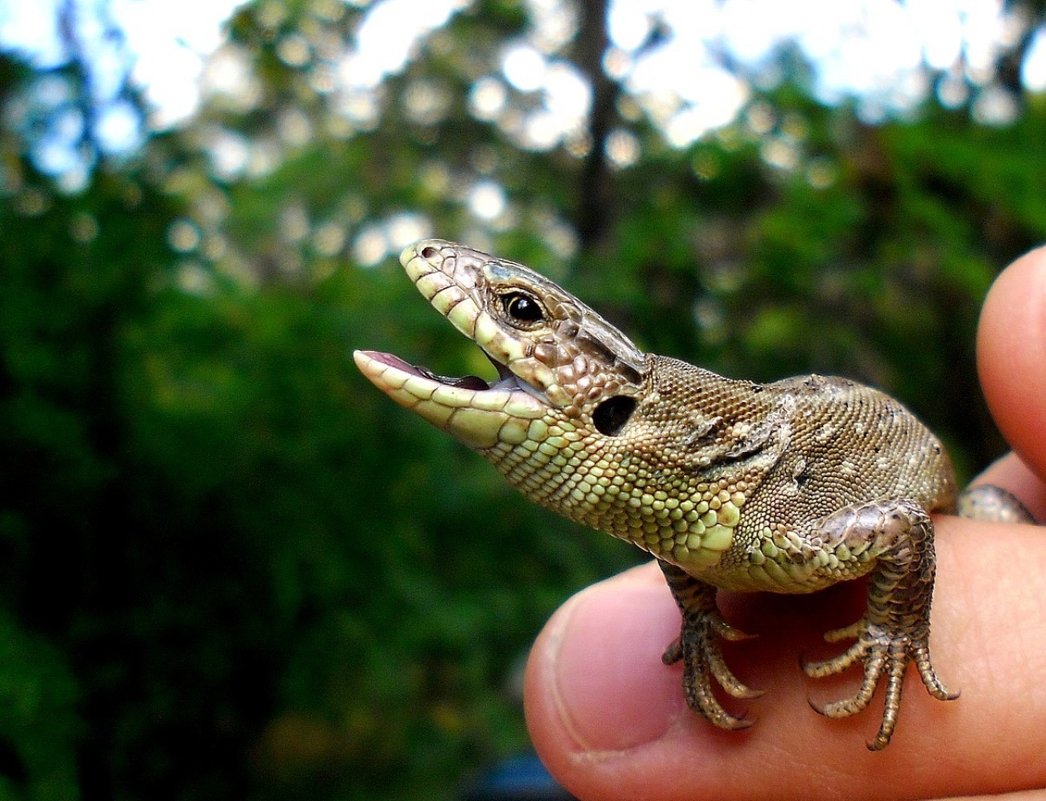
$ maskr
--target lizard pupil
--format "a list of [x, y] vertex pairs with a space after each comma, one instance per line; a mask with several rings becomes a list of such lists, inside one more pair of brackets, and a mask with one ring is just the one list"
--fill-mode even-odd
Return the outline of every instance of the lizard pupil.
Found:
[[543, 317], [541, 306], [532, 298], [525, 294], [517, 292], [506, 296], [503, 302], [506, 313], [515, 321], [529, 323], [540, 321]]
[[636, 407], [636, 402], [634, 398], [626, 396], [614, 396], [600, 403], [595, 409], [592, 416], [593, 423], [598, 431], [607, 436], [616, 436], [628, 421]]

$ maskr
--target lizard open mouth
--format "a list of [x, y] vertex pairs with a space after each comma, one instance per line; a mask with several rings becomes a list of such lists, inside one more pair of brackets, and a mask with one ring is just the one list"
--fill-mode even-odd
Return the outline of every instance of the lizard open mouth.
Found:
[[526, 441], [532, 423], [544, 417], [552, 407], [562, 404], [550, 402], [549, 391], [554, 383], [550, 369], [534, 359], [525, 358], [525, 347], [520, 335], [500, 325], [483, 306], [484, 269], [490, 267], [491, 257], [437, 240], [427, 240], [405, 250], [399, 259], [418, 290], [454, 327], [480, 348], [498, 373], [495, 379], [489, 381], [477, 375], [445, 376], [391, 354], [371, 351], [355, 351], [354, 358], [361, 372], [390, 398], [472, 447], [485, 450], [499, 443], [518, 444]]
[[377, 362], [393, 368], [419, 376], [446, 386], [475, 391], [498, 390], [523, 390], [540, 398], [539, 391], [523, 382], [506, 366], [499, 363], [484, 352], [484, 354], [497, 371], [498, 377], [493, 381], [488, 381], [477, 375], [471, 374], [458, 377], [439, 374], [421, 365], [412, 364], [393, 354], [371, 351], [365, 353]]
[[466, 444], [477, 449], [489, 448], [500, 442], [519, 443], [526, 438], [530, 422], [542, 417], [550, 405], [540, 391], [522, 381], [506, 366], [491, 358], [498, 372], [497, 380], [489, 382], [474, 374], [457, 377], [440, 375], [424, 367], [413, 365], [393, 354], [371, 351], [355, 351], [354, 356], [357, 366], [366, 377], [398, 404], [413, 411]]

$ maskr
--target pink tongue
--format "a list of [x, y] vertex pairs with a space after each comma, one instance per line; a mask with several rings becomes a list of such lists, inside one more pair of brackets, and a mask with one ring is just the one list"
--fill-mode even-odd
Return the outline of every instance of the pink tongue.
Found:
[[419, 376], [439, 381], [445, 384], [457, 387], [475, 390], [485, 390], [489, 388], [487, 382], [477, 376], [451, 377], [437, 375], [426, 369], [410, 364], [399, 357], [389, 353], [370, 351], [366, 351], [367, 355], [379, 362], [388, 366]]
[[417, 368], [398, 357], [393, 354], [373, 351], [367, 351], [366, 354], [370, 357], [388, 366], [416, 374], [420, 374]]

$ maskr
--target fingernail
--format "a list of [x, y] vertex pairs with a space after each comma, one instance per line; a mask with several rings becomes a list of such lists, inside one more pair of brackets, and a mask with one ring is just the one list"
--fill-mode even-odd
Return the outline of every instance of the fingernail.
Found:
[[621, 577], [594, 586], [574, 597], [560, 612], [557, 631], [551, 632], [555, 699], [564, 725], [580, 748], [598, 751], [629, 749], [662, 737], [684, 707], [679, 666], [667, 667], [660, 661], [664, 648], [678, 635], [679, 615], [665, 586]]

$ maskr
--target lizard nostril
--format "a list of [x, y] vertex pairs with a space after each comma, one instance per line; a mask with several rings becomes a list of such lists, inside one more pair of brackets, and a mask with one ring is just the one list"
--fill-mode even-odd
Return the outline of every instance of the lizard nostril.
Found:
[[598, 431], [604, 435], [611, 436], [617, 435], [628, 421], [637, 405], [634, 398], [626, 396], [614, 396], [600, 403], [594, 410], [592, 415], [593, 423]]
[[436, 256], [438, 251], [435, 247], [427, 246], [422, 248], [419, 255], [425, 259], [430, 259]]

